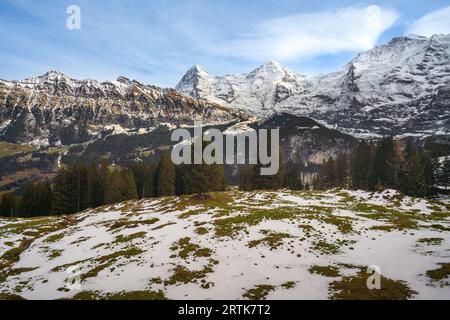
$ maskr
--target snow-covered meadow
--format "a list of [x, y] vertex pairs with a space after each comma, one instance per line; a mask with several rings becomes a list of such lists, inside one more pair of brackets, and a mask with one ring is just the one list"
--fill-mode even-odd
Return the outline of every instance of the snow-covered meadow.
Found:
[[[447, 198], [441, 201], [410, 198], [391, 190], [379, 194], [360, 191], [335, 190], [326, 192], [314, 191], [245, 192], [231, 191], [212, 194], [210, 200], [187, 196], [133, 201], [91, 210], [72, 216], [25, 219], [0, 219], [0, 298], [51, 299], [71, 298], [82, 299], [353, 299], [361, 298], [404, 299], [450, 299], [450, 206]], [[368, 290], [366, 284], [368, 266], [378, 266], [381, 271], [381, 290]]]

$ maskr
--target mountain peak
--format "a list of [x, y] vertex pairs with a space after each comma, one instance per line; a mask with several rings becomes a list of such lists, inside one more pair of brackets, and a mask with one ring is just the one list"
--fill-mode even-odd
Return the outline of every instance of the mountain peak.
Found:
[[27, 78], [26, 81], [31, 82], [40, 82], [42, 83], [50, 81], [58, 81], [62, 80], [66, 81], [71, 80], [71, 78], [59, 71], [53, 70], [51, 70], [41, 75], [35, 77]]
[[202, 74], [203, 73], [208, 74], [208, 71], [202, 66], [198, 64], [197, 64], [193, 66], [188, 70], [188, 73]]

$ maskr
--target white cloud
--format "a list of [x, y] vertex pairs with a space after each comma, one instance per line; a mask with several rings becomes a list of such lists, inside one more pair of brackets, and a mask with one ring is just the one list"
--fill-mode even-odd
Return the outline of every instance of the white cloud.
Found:
[[424, 36], [430, 36], [434, 34], [450, 34], [450, 6], [434, 11], [425, 15], [421, 18], [414, 22], [409, 29], [407, 33], [412, 33]]
[[353, 52], [371, 49], [376, 43], [380, 35], [397, 21], [398, 15], [394, 9], [384, 9], [375, 5], [366, 7], [347, 7], [332, 11], [324, 11], [308, 14], [296, 14], [264, 21], [258, 25], [252, 33], [239, 35], [237, 39], [215, 47], [218, 53], [229, 56], [241, 57], [256, 60], [263, 60], [274, 59], [283, 61], [296, 59], [300, 57], [312, 56], [320, 54], [332, 54], [340, 52]]

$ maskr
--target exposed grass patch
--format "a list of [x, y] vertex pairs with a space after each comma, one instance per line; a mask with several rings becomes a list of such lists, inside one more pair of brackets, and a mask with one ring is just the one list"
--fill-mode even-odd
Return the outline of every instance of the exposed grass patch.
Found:
[[[215, 260], [211, 259], [207, 265], [202, 268], [204, 269], [198, 270], [193, 270], [195, 271], [190, 270], [183, 266], [179, 265], [174, 268], [173, 273], [170, 278], [164, 281], [164, 285], [166, 286], [170, 285], [174, 285], [178, 283], [186, 284], [191, 283], [198, 283], [198, 281], [204, 279], [208, 274], [213, 272], [213, 265], [219, 263]], [[204, 281], [203, 285], [204, 287], [205, 283]]]
[[0, 283], [1, 283], [5, 282], [8, 277], [12, 276], [16, 276], [23, 273], [30, 272], [38, 268], [36, 267], [32, 268], [23, 268], [7, 269], [0, 272]]
[[320, 252], [324, 254], [336, 254], [340, 253], [340, 246], [336, 244], [329, 243], [323, 240], [319, 240], [321, 241], [314, 242], [313, 245], [313, 249]]
[[81, 280], [86, 280], [87, 278], [96, 277], [98, 273], [105, 269], [109, 267], [119, 259], [123, 257], [128, 258], [141, 254], [143, 251], [140, 249], [134, 247], [127, 250], [118, 251], [108, 255], [103, 256], [94, 260], [101, 263], [81, 276]]
[[246, 226], [252, 226], [256, 225], [265, 220], [278, 220], [291, 219], [299, 215], [299, 211], [295, 208], [287, 207], [279, 207], [281, 208], [269, 209], [252, 209], [249, 213], [243, 214], [233, 217], [218, 219], [213, 222], [215, 226], [215, 232], [218, 237], [233, 237], [238, 233], [246, 228]]
[[0, 158], [8, 156], [10, 156], [21, 153], [28, 153], [33, 151], [37, 149], [36, 148], [27, 144], [15, 144], [2, 141], [0, 141]]
[[144, 237], [146, 234], [146, 232], [142, 231], [144, 232], [138, 232], [133, 234], [127, 235], [118, 235], [114, 241], [116, 243], [124, 243], [131, 242], [132, 240]]
[[195, 233], [199, 235], [204, 235], [209, 233], [208, 229], [204, 227], [198, 227], [195, 229]]
[[266, 245], [272, 250], [276, 249], [282, 245], [283, 245], [283, 239], [289, 238], [293, 237], [291, 235], [284, 233], [278, 233], [267, 230], [263, 230], [260, 232], [266, 235], [264, 238], [257, 240], [253, 240], [248, 243], [248, 247], [251, 248], [258, 246], [263, 244]]
[[151, 218], [153, 219], [141, 220], [137, 220], [119, 219], [119, 220], [112, 223], [109, 227], [109, 231], [113, 231], [115, 232], [119, 230], [119, 229], [128, 228], [136, 228], [142, 225], [151, 225], [156, 223], [160, 220], [157, 218]]
[[435, 281], [440, 281], [445, 279], [449, 277], [450, 275], [450, 263], [439, 263], [440, 267], [439, 268], [427, 271], [426, 273], [428, 277]]
[[330, 291], [330, 298], [334, 300], [407, 300], [417, 293], [410, 289], [406, 284], [401, 281], [397, 281], [383, 277], [381, 277], [381, 290], [369, 290], [367, 286], [367, 280], [370, 275], [360, 271], [357, 275], [353, 276], [344, 277], [340, 280], [332, 282], [329, 287]]
[[416, 241], [419, 243], [421, 243], [431, 245], [441, 245], [444, 240], [443, 238], [422, 238]]
[[289, 281], [284, 283], [280, 286], [286, 289], [291, 289], [295, 287], [296, 283], [297, 282], [291, 281]]
[[124, 292], [112, 294], [102, 294], [98, 292], [94, 292], [90, 291], [81, 292], [72, 297], [71, 300], [165, 300], [167, 299], [163, 291], [138, 291]]
[[27, 300], [19, 295], [10, 293], [9, 293], [0, 293], [0, 300]]
[[264, 300], [270, 292], [274, 291], [275, 287], [271, 285], [258, 285], [253, 288], [248, 290], [242, 295], [244, 298], [248, 298], [250, 300]]
[[176, 223], [174, 222], [168, 222], [170, 223], [163, 224], [152, 229], [153, 230], [159, 230], [171, 225], [176, 225]]
[[44, 240], [44, 242], [51, 243], [57, 242], [57, 241], [61, 240], [64, 236], [64, 234], [62, 233], [58, 233], [60, 234], [55, 234], [48, 237]]
[[61, 255], [63, 251], [64, 250], [52, 250], [49, 255], [48, 257], [51, 259], [54, 259], [60, 256], [61, 256]]
[[340, 275], [339, 270], [337, 267], [333, 266], [325, 266], [313, 265], [307, 270], [312, 274], [318, 274], [327, 277], [339, 277]]
[[191, 242], [191, 238], [189, 237], [179, 239], [176, 243], [174, 243], [170, 249], [173, 251], [178, 251], [178, 257], [179, 257], [185, 260], [191, 256], [196, 257], [210, 257], [212, 254], [212, 250], [208, 248], [202, 248], [198, 245]]

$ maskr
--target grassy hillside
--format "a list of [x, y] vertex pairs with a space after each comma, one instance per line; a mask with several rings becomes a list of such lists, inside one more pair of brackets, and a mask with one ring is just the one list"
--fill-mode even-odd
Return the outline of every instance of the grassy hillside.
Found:
[[[210, 199], [186, 196], [128, 202], [96, 209], [71, 216], [10, 220], [0, 219], [0, 298], [53, 299], [360, 299], [395, 299], [450, 298], [450, 254], [450, 207], [448, 203], [405, 197], [393, 191], [374, 193], [337, 190], [326, 192], [245, 192], [231, 191], [212, 194]], [[379, 265], [382, 275], [381, 290], [367, 290], [367, 268], [371, 265]], [[67, 280], [77, 273], [81, 287], [75, 290], [67, 288]]]

